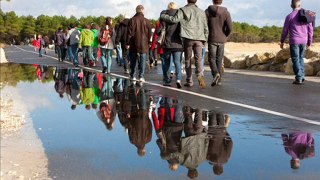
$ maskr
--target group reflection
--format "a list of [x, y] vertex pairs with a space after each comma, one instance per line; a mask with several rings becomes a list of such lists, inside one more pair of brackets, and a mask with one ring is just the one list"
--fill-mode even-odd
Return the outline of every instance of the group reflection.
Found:
[[[177, 171], [181, 167], [186, 168], [188, 172], [187, 176], [192, 179], [198, 177], [198, 166], [205, 163], [212, 167], [213, 174], [218, 176], [222, 175], [224, 171], [224, 167], [230, 159], [233, 147], [233, 141], [228, 131], [228, 127], [230, 123], [230, 118], [228, 114], [223, 112], [211, 111], [193, 107], [188, 105], [181, 100], [170, 97], [166, 97], [156, 96], [140, 86], [133, 83], [126, 79], [104, 76], [100, 73], [96, 73], [80, 69], [75, 69], [55, 68], [54, 75], [55, 89], [61, 99], [66, 94], [71, 104], [71, 109], [74, 110], [80, 105], [87, 110], [95, 110], [98, 118], [105, 125], [106, 129], [110, 131], [114, 129], [115, 122], [117, 116], [128, 137], [131, 144], [136, 147], [137, 155], [141, 157], [145, 156], [147, 144], [151, 142], [154, 129], [157, 138], [156, 143], [160, 152], [160, 158], [168, 163], [168, 168], [173, 171]], [[282, 139], [284, 144], [285, 150], [292, 158], [290, 162], [293, 169], [298, 169], [300, 166], [300, 160], [314, 156], [314, 140], [311, 134], [307, 133], [292, 133], [290, 134], [282, 134]]]

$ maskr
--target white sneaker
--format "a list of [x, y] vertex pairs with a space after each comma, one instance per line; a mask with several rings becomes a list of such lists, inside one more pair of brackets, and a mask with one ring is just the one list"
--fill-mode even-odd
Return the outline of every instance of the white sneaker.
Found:
[[131, 82], [132, 81], [136, 81], [137, 80], [136, 77], [130, 77]]
[[140, 78], [139, 81], [141, 82], [145, 82], [145, 79], [144, 78]]

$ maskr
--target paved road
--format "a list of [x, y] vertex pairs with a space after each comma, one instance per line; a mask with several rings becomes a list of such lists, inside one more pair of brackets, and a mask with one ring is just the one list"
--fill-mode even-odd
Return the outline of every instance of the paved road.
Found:
[[[293, 76], [286, 76], [275, 73], [237, 71], [229, 70], [223, 75], [223, 86], [210, 87], [211, 81], [211, 76], [209, 71], [205, 71], [205, 79], [208, 85], [206, 89], [199, 89], [198, 84], [191, 88], [184, 88], [180, 91], [174, 87], [170, 88], [162, 86], [161, 66], [147, 70], [146, 78], [147, 82], [143, 85], [153, 93], [168, 96], [174, 96], [184, 100], [187, 103], [199, 106], [199, 107], [209, 109], [219, 109], [229, 113], [247, 116], [253, 122], [267, 126], [279, 126], [297, 128], [311, 130], [320, 130], [320, 82], [319, 78], [311, 78], [302, 86], [296, 86], [291, 84]], [[52, 66], [67, 67], [73, 67], [70, 62], [58, 62], [55, 57], [54, 52], [50, 51], [46, 57], [39, 58], [30, 46], [19, 46], [17, 47], [6, 47], [5, 50], [8, 61], [14, 63], [37, 64], [44, 64]], [[118, 66], [114, 63], [112, 70], [113, 76], [123, 77], [127, 77], [123, 72], [122, 68]], [[95, 71], [100, 71], [101, 68], [99, 64], [96, 68], [86, 68]]]

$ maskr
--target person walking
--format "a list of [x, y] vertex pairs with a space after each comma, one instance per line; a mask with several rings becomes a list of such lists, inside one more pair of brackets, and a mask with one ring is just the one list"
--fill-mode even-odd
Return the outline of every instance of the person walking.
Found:
[[195, 63], [196, 67], [196, 73], [200, 88], [205, 88], [206, 85], [203, 76], [203, 67], [201, 62], [202, 60], [202, 49], [204, 44], [207, 40], [208, 34], [208, 29], [206, 16], [204, 11], [197, 7], [196, 4], [197, 0], [187, 0], [188, 4], [184, 7], [180, 8], [174, 16], [171, 16], [167, 14], [161, 14], [161, 20], [170, 23], [176, 23], [180, 22], [181, 26], [181, 39], [182, 37], [184, 42], [185, 62], [185, 67], [187, 76], [186, 80], [187, 80], [186, 84], [183, 84], [187, 87], [192, 87], [193, 85], [192, 75], [191, 62], [192, 52], [194, 52]]
[[207, 17], [208, 22], [209, 34], [208, 40], [209, 58], [209, 62], [213, 79], [211, 86], [219, 85], [221, 84], [222, 68], [223, 61], [224, 57], [224, 47], [228, 37], [231, 33], [232, 29], [232, 22], [230, 14], [226, 8], [221, 6], [223, 0], [213, 0], [213, 5], [209, 6], [205, 12]]
[[100, 37], [99, 39], [101, 54], [101, 60], [102, 66], [103, 68], [102, 73], [105, 73], [110, 74], [111, 70], [112, 60], [112, 54], [114, 47], [114, 43], [112, 37], [114, 32], [112, 24], [112, 20], [111, 17], [107, 17], [105, 22], [105, 26], [101, 29], [99, 37]]
[[55, 44], [56, 50], [58, 57], [59, 62], [65, 60], [66, 55], [64, 50], [66, 42], [66, 37], [61, 27], [57, 29], [59, 30], [55, 33]]
[[149, 20], [144, 17], [144, 8], [141, 4], [136, 7], [136, 13], [134, 17], [129, 21], [128, 36], [127, 42], [126, 44], [126, 48], [129, 49], [130, 65], [131, 72], [130, 73], [130, 79], [134, 81], [136, 80], [135, 74], [136, 74], [135, 70], [137, 62], [138, 60], [139, 74], [139, 81], [141, 82], [145, 82], [144, 75], [145, 71], [147, 54], [149, 49], [149, 41], [151, 37], [152, 34], [151, 29], [151, 24]]
[[290, 14], [286, 17], [282, 33], [281, 40], [280, 48], [283, 49], [285, 40], [288, 34], [290, 34], [290, 52], [293, 65], [293, 70], [295, 74], [295, 80], [293, 84], [299, 85], [303, 84], [305, 80], [304, 63], [304, 59], [306, 47], [310, 47], [312, 43], [313, 35], [313, 27], [312, 23], [308, 23], [300, 22], [299, 19], [299, 11], [301, 8], [301, 4], [300, 0], [292, 0], [291, 6], [293, 10]]
[[85, 25], [85, 30], [84, 28], [81, 32], [79, 43], [79, 49], [82, 49], [83, 53], [83, 63], [86, 67], [89, 63], [91, 64], [89, 65], [94, 65], [91, 63], [90, 62], [91, 60], [92, 49], [91, 46], [93, 42], [94, 38], [94, 36], [91, 30], [90, 31], [91, 27], [89, 24]]
[[127, 15], [124, 20], [120, 22], [120, 23], [117, 30], [115, 43], [117, 47], [118, 46], [121, 46], [122, 53], [122, 57], [124, 66], [124, 70], [125, 74], [129, 74], [129, 70], [128, 63], [129, 62], [128, 55], [128, 51], [125, 47], [127, 40], [128, 31], [128, 27], [130, 19]]
[[70, 55], [70, 61], [71, 59], [75, 67], [77, 67], [79, 63], [78, 58], [78, 49], [80, 37], [80, 33], [77, 29], [74, 24], [71, 23], [70, 26], [71, 29], [68, 32], [67, 38], [70, 43], [70, 48], [71, 52], [69, 53]]
[[[171, 86], [171, 80], [170, 76], [171, 72], [171, 57], [172, 57], [174, 65], [175, 65], [176, 81], [177, 88], [182, 88], [181, 81], [182, 77], [181, 66], [181, 62], [180, 62], [183, 49], [182, 41], [180, 35], [180, 23], [172, 24], [174, 23], [168, 23], [162, 22], [161, 27], [158, 32], [165, 30], [165, 38], [162, 47], [164, 51], [163, 58], [163, 68], [164, 82], [164, 86]], [[168, 5], [168, 9], [166, 12], [168, 15], [173, 16], [178, 11], [174, 2], [170, 2]]]
[[92, 57], [91, 57], [93, 60], [93, 66], [96, 66], [96, 64], [98, 61], [98, 54], [99, 42], [98, 38], [99, 40], [98, 36], [99, 38], [99, 26], [93, 23], [91, 25], [91, 30], [94, 36], [94, 39], [92, 45]]

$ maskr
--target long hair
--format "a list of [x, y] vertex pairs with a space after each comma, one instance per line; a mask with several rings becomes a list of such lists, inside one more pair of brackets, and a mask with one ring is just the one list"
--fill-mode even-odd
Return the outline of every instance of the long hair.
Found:
[[[109, 27], [110, 36], [114, 35], [113, 34], [113, 30], [112, 19], [111, 17], [107, 17], [105, 21], [105, 25], [108, 25]], [[105, 30], [105, 27], [104, 28]]]

